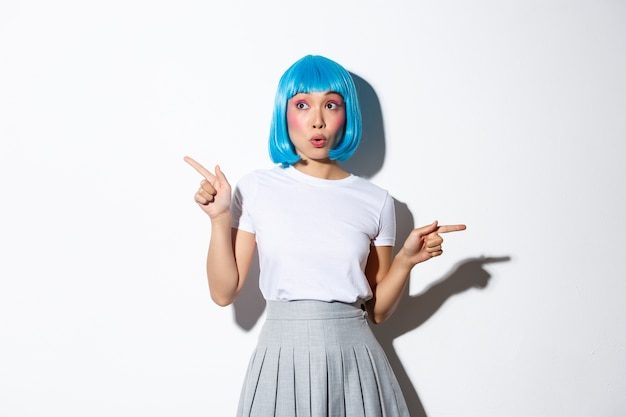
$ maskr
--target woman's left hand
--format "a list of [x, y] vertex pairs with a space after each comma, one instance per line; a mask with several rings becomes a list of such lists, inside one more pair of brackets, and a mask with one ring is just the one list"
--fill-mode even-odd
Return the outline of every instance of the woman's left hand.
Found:
[[465, 230], [466, 226], [463, 224], [439, 226], [436, 220], [432, 224], [418, 228], [412, 230], [401, 251], [411, 263], [416, 264], [440, 255], [444, 252], [442, 248], [443, 238], [439, 234]]

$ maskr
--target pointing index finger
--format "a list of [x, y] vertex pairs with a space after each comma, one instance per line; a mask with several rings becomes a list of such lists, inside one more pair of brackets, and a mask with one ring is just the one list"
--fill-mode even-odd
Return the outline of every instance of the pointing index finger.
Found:
[[449, 225], [439, 226], [437, 232], [442, 233], [446, 233], [450, 232], [461, 231], [466, 229], [466, 225], [462, 224], [457, 224], [455, 225]]
[[215, 176], [208, 170], [199, 163], [190, 157], [186, 156], [185, 155], [184, 160], [186, 162], [192, 167], [207, 180], [211, 180], [215, 178]]

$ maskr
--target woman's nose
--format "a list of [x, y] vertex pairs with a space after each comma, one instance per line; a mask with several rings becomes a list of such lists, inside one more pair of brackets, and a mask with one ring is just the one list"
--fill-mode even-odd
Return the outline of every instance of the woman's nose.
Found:
[[323, 115], [321, 110], [317, 110], [314, 114], [312, 119], [313, 123], [313, 128], [320, 129], [318, 128], [323, 128], [325, 125]]

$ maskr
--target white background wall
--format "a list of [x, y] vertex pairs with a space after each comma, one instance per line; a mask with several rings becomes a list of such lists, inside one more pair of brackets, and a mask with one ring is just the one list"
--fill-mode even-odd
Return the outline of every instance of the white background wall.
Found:
[[403, 309], [377, 330], [399, 375], [414, 416], [626, 416], [625, 212], [626, 68], [626, 3], [618, 0], [578, 1], [402, 1], [233, 2], [116, 0], [93, 2], [5, 1], [0, 6], [0, 416], [233, 416], [244, 371], [262, 320], [263, 308], [251, 287], [233, 307], [219, 308], [209, 301], [203, 265], [211, 224], [191, 200], [201, 178], [181, 160], [187, 154], [210, 166], [219, 163], [233, 184], [250, 169], [270, 166], [265, 143], [275, 87], [282, 72], [296, 59], [311, 52], [335, 59], [360, 78], [367, 107], [368, 143], [349, 166], [390, 191], [399, 203], [400, 234], [433, 220], [467, 223], [468, 231], [448, 236], [445, 256], [415, 269]]

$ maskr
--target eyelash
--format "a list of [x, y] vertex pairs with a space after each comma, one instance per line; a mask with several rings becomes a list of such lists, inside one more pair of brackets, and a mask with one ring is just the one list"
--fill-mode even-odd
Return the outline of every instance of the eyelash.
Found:
[[[334, 102], [327, 102], [324, 107], [331, 110], [335, 110], [339, 108], [340, 107], [338, 103]], [[309, 107], [305, 102], [299, 102], [295, 104], [296, 108], [301, 110], [306, 109]]]

